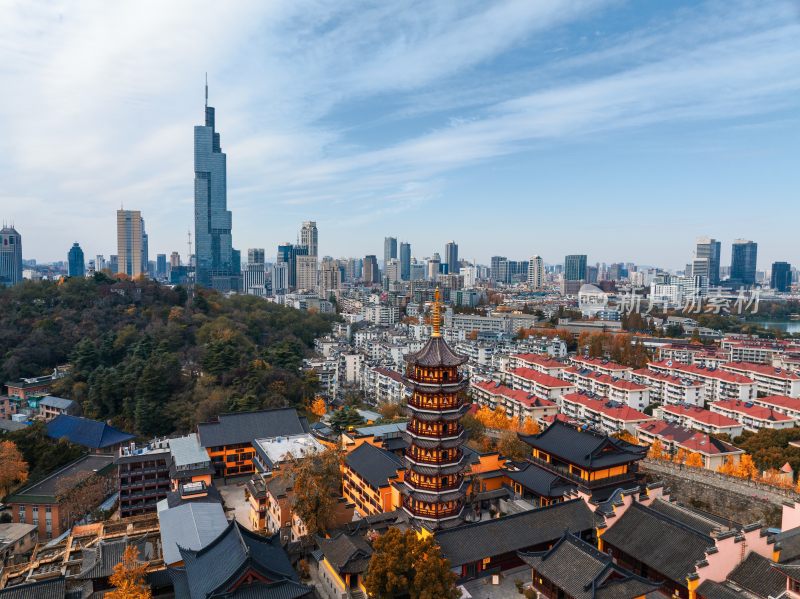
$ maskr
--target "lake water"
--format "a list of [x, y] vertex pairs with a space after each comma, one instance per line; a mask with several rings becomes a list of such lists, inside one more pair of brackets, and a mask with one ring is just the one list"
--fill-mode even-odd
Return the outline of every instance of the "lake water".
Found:
[[778, 329], [789, 333], [800, 333], [800, 321], [765, 321], [761, 322], [756, 322], [760, 327]]

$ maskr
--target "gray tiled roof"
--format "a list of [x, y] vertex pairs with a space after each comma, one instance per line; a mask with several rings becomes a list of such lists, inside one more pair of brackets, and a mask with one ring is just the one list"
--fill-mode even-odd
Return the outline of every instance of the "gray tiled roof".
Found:
[[58, 578], [26, 584], [17, 585], [0, 590], [0, 599], [64, 599], [66, 591], [66, 584], [64, 576]]
[[695, 563], [705, 558], [705, 550], [714, 545], [714, 541], [703, 531], [698, 530], [638, 503], [634, 503], [625, 512], [603, 535], [603, 541], [645, 564], [650, 568], [678, 583], [685, 585], [687, 575], [695, 571]]
[[294, 408], [283, 408], [271, 410], [225, 414], [221, 414], [216, 421], [198, 424], [198, 433], [201, 445], [206, 448], [243, 443], [250, 443], [257, 438], [274, 437], [278, 436], [300, 434], [308, 432], [308, 424], [305, 419], [300, 417]]
[[545, 507], [495, 519], [467, 524], [437, 532], [435, 536], [445, 558], [449, 559], [453, 567], [481, 560], [488, 557], [534, 548], [558, 540], [566, 530], [575, 534], [593, 530], [596, 524], [595, 516], [582, 499], [575, 499]]
[[418, 352], [406, 355], [406, 361], [424, 366], [457, 366], [465, 363], [468, 359], [468, 357], [455, 353], [441, 337], [431, 337], [424, 347]]
[[710, 514], [699, 513], [691, 509], [672, 502], [657, 499], [650, 506], [650, 508], [688, 526], [705, 534], [710, 535], [714, 530], [719, 530], [723, 531], [741, 527], [735, 523], [723, 519]]
[[752, 551], [744, 561], [740, 564], [729, 574], [727, 579], [740, 587], [765, 597], [770, 596], [777, 596], [786, 588], [786, 575], [774, 568], [772, 561]]
[[773, 538], [775, 545], [775, 549], [780, 550], [780, 563], [792, 563], [796, 561], [800, 558], [800, 527], [796, 527], [776, 534]]
[[706, 599], [750, 599], [746, 593], [734, 589], [723, 583], [707, 580], [700, 584], [697, 590], [698, 595]]
[[323, 554], [328, 562], [340, 573], [360, 573], [365, 571], [373, 550], [360, 533], [351, 534], [341, 533], [328, 539], [318, 538], [317, 541]]
[[345, 462], [349, 467], [374, 488], [378, 488], [388, 485], [388, 479], [397, 475], [397, 470], [402, 469], [404, 465], [403, 459], [392, 453], [367, 443], [363, 443], [358, 447], [346, 455]]
[[520, 439], [533, 447], [562, 458], [574, 464], [589, 468], [601, 468], [638, 461], [646, 456], [646, 448], [633, 445], [597, 432], [579, 430], [569, 425], [556, 420], [547, 429], [536, 435], [519, 435]]
[[42, 405], [54, 408], [55, 409], [68, 409], [76, 403], [72, 400], [68, 399], [54, 396], [45, 396], [39, 403], [40, 407]]
[[520, 470], [516, 471], [511, 470], [503, 471], [506, 476], [537, 495], [545, 497], [559, 497], [571, 489], [576, 487], [565, 479], [532, 463], [526, 463], [521, 466]]

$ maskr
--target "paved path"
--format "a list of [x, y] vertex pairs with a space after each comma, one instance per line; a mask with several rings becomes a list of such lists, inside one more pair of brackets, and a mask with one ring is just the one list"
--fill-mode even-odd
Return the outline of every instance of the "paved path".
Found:
[[245, 498], [244, 490], [245, 488], [245, 479], [236, 481], [230, 479], [226, 485], [216, 485], [223, 499], [226, 510], [226, 514], [232, 514], [235, 519], [248, 530], [253, 530], [249, 518], [249, 505]]

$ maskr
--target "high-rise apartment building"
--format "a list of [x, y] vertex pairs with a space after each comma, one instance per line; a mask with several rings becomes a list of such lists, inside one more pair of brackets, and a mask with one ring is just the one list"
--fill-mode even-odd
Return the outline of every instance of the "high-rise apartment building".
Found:
[[529, 262], [527, 283], [532, 289], [539, 290], [544, 287], [544, 266], [543, 259], [537, 255], [531, 258]]
[[300, 245], [307, 247], [309, 256], [318, 257], [318, 229], [315, 221], [305, 221], [302, 225], [300, 235]]
[[772, 264], [771, 275], [771, 288], [779, 292], [788, 292], [791, 290], [792, 278], [792, 272], [791, 265], [786, 262], [775, 262]]
[[385, 267], [391, 259], [397, 259], [398, 255], [397, 254], [398, 245], [397, 247], [397, 238], [393, 237], [385, 237], [384, 244], [384, 258], [383, 263]]
[[297, 271], [296, 280], [296, 288], [300, 290], [317, 290], [318, 278], [317, 271], [318, 267], [317, 256], [307, 255], [296, 255], [296, 267]]
[[378, 267], [377, 259], [375, 255], [368, 255], [364, 257], [363, 268], [363, 282], [367, 285], [378, 283], [381, 281], [380, 271]]
[[320, 283], [321, 297], [326, 300], [331, 292], [339, 289], [341, 282], [341, 272], [338, 264], [333, 259], [324, 259], [321, 264], [320, 271]]
[[79, 244], [76, 241], [68, 252], [68, 277], [84, 277], [86, 270], [85, 266], [84, 253]]
[[390, 259], [385, 266], [385, 276], [388, 278], [389, 282], [396, 282], [400, 280], [400, 276], [401, 266], [399, 260], [395, 259]]
[[585, 281], [586, 277], [586, 273], [587, 255], [567, 255], [565, 258], [564, 275], [564, 279], [568, 281]]
[[706, 259], [708, 262], [706, 270], [710, 285], [715, 286], [719, 285], [720, 279], [720, 268], [721, 242], [712, 238], [702, 237], [697, 240], [696, 249], [696, 260], [701, 260]]
[[289, 289], [289, 279], [288, 272], [289, 274], [288, 264], [284, 262], [280, 262], [273, 265], [271, 269], [271, 275], [272, 291], [273, 295], [283, 295], [287, 293]]
[[117, 244], [118, 248], [116, 272], [134, 278], [142, 275], [145, 271], [146, 265], [142, 264], [143, 252], [142, 244], [143, 226], [143, 221], [140, 210], [124, 210], [117, 210]]
[[200, 285], [211, 287], [224, 292], [239, 289], [239, 281], [241, 269], [241, 259], [239, 253], [232, 246], [232, 215], [227, 206], [226, 154], [221, 151], [220, 136], [215, 129], [215, 111], [213, 107], [208, 106], [208, 86], [206, 84], [205, 124], [194, 127], [195, 213], [195, 242], [196, 282]]
[[448, 274], [458, 274], [460, 270], [458, 251], [458, 244], [454, 241], [450, 241], [445, 246], [445, 262], [448, 266]]
[[13, 226], [4, 226], [0, 231], [0, 285], [9, 286], [15, 285], [19, 283], [23, 280], [22, 269], [22, 260], [21, 235], [17, 232]]
[[401, 242], [399, 248], [400, 272], [401, 281], [409, 281], [411, 278], [411, 244], [406, 242]]
[[441, 270], [441, 259], [438, 253], [434, 253], [432, 257], [428, 259], [427, 266], [427, 279], [431, 281], [436, 281], [438, 277]]
[[733, 286], [739, 286], [750, 287], [754, 285], [756, 281], [757, 247], [757, 243], [749, 240], [737, 239], [732, 243], [732, 252], [730, 282]]

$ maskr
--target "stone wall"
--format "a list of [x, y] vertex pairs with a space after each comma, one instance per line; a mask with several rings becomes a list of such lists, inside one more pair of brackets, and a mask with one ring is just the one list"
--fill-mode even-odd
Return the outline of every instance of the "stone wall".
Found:
[[785, 490], [758, 483], [738, 479], [703, 469], [688, 468], [661, 461], [643, 460], [640, 470], [647, 476], [647, 482], [663, 482], [671, 491], [671, 499], [689, 506], [745, 524], [761, 521], [769, 526], [780, 527], [781, 507], [784, 501], [798, 500], [798, 495], [790, 490]]

